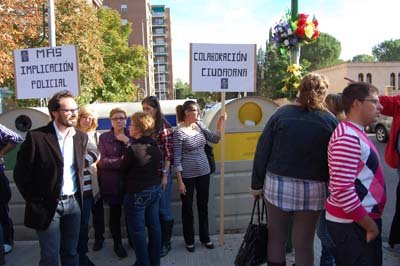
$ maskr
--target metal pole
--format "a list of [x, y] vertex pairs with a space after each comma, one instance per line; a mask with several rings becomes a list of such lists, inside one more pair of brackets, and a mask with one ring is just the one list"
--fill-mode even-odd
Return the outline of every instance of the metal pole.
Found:
[[[146, 43], [145, 41], [144, 24], [142, 23], [146, 21], [147, 24], [147, 20], [143, 20], [142, 18], [141, 22], [142, 30], [142, 44], [144, 48], [148, 48], [146, 46], [147, 41]], [[144, 79], [145, 91], [144, 96], [146, 97], [148, 92], [147, 75], [148, 67], [145, 67], [145, 71], [146, 70]], [[147, 64], [149, 63], [148, 61]], [[146, 26], [147, 28], [147, 25]], [[147, 58], [148, 60], [148, 57]]]
[[56, 45], [56, 40], [55, 21], [55, 14], [54, 10], [55, 10], [54, 0], [48, 0], [48, 13], [49, 19], [48, 17], [49, 23], [49, 46], [51, 47], [55, 47]]

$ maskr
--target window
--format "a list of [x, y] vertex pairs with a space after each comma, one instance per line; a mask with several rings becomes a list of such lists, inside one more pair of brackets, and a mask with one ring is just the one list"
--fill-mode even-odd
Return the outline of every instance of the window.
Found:
[[364, 75], [361, 73], [359, 73], [358, 77], [358, 81], [363, 82], [364, 80]]
[[156, 38], [155, 39], [155, 43], [158, 44], [164, 44], [165, 42], [163, 37], [158, 37]]
[[398, 83], [397, 81], [398, 85], [397, 83], [398, 90], [400, 90], [400, 73], [398, 73]]
[[165, 53], [165, 47], [155, 47], [155, 52], [158, 53]]
[[159, 72], [165, 72], [166, 70], [165, 65], [160, 65], [157, 67], [158, 71]]
[[120, 9], [121, 13], [126, 13], [128, 8], [126, 4], [121, 4], [121, 5]]
[[156, 20], [155, 18], [153, 24], [156, 25], [164, 25], [164, 19], [160, 18], [156, 18]]
[[390, 76], [390, 85], [394, 91], [396, 88], [395, 84], [396, 76], [395, 78], [395, 73], [391, 73]]
[[122, 24], [123, 26], [127, 25], [128, 21], [127, 19], [122, 19]]
[[372, 77], [371, 73], [368, 73], [366, 76], [366, 82], [371, 84], [372, 82]]
[[165, 32], [163, 28], [156, 28], [155, 30], [155, 34], [164, 34]]

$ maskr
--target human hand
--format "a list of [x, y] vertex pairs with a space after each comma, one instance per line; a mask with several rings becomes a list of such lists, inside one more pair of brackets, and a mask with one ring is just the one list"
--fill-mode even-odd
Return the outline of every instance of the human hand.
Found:
[[164, 191], [167, 185], [168, 179], [168, 175], [167, 173], [163, 173], [162, 176], [161, 185], [161, 189]]
[[372, 218], [367, 215], [363, 218], [361, 220], [357, 221], [357, 224], [361, 226], [365, 231], [366, 235], [366, 242], [368, 243], [373, 240], [378, 236], [379, 232], [379, 231], [378, 227], [376, 223]]
[[180, 194], [185, 195], [186, 193], [186, 189], [185, 185], [182, 181], [178, 181], [177, 186], [178, 191]]
[[119, 141], [124, 142], [122, 143], [127, 144], [129, 142], [129, 138], [123, 133], [119, 133], [121, 134], [115, 134], [115, 138]]
[[250, 193], [251, 193], [254, 199], [258, 199], [262, 197], [263, 195], [263, 191], [261, 190], [253, 190], [251, 189]]

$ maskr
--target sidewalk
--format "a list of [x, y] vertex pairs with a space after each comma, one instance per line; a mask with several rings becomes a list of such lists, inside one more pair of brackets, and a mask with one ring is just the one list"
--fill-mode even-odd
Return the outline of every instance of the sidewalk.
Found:
[[[216, 245], [215, 250], [209, 250], [201, 246], [197, 241], [196, 246], [196, 250], [193, 254], [186, 251], [182, 237], [173, 237], [173, 247], [171, 251], [166, 257], [161, 260], [161, 265], [176, 266], [229, 266], [233, 265], [236, 254], [242, 240], [242, 234], [229, 234], [225, 236], [225, 246], [218, 246], [218, 235], [212, 236], [212, 239]], [[7, 266], [34, 266], [38, 265], [39, 259], [39, 247], [37, 241], [20, 241], [15, 243], [14, 249], [10, 254], [6, 255]], [[124, 245], [128, 252], [129, 256], [124, 259], [118, 259], [112, 250], [112, 240], [107, 239], [105, 242], [103, 249], [97, 252], [90, 251], [89, 256], [97, 266], [126, 266], [133, 265], [135, 256], [134, 251], [128, 245], [125, 239]], [[400, 247], [393, 249], [389, 248], [386, 242], [384, 243], [383, 254], [383, 266], [400, 266]], [[314, 265], [319, 265], [319, 260], [320, 248], [319, 241], [316, 237], [314, 244], [315, 256], [315, 261]], [[291, 266], [294, 261], [293, 254], [288, 254], [287, 259], [287, 265]], [[94, 242], [90, 242], [89, 250]]]

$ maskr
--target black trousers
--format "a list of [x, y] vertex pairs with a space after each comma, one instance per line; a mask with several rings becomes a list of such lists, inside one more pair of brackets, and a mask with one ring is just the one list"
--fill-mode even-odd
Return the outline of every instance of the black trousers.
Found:
[[97, 201], [92, 207], [92, 217], [93, 225], [95, 233], [95, 238], [96, 240], [100, 240], [104, 239], [105, 226], [104, 215], [104, 211], [103, 202], [102, 198], [101, 198], [97, 200]]
[[122, 204], [109, 204], [110, 210], [109, 208], [110, 213], [109, 222], [109, 228], [113, 239], [118, 241], [121, 240], [121, 220], [122, 208]]
[[368, 243], [366, 241], [366, 231], [356, 223], [339, 223], [327, 221], [328, 230], [331, 237], [335, 244], [336, 248], [335, 260], [336, 266], [382, 266], [382, 248], [381, 227], [382, 223], [381, 219], [374, 220], [377, 224], [380, 233], [376, 238]]
[[186, 188], [186, 194], [184, 195], [181, 194], [182, 206], [182, 218], [183, 230], [184, 238], [186, 245], [190, 245], [194, 244], [194, 229], [193, 204], [193, 199], [195, 189], [196, 191], [196, 197], [198, 214], [199, 222], [199, 230], [200, 240], [202, 243], [206, 243], [210, 241], [209, 235], [208, 220], [208, 204], [209, 192], [210, 176], [208, 173], [207, 175], [191, 178], [182, 178]]

